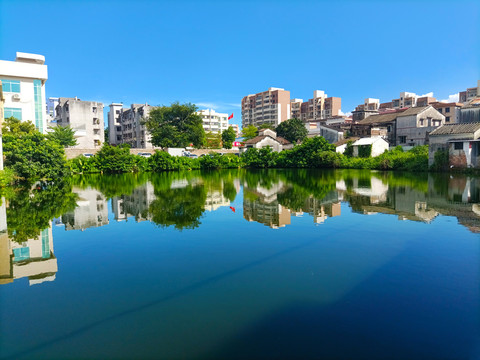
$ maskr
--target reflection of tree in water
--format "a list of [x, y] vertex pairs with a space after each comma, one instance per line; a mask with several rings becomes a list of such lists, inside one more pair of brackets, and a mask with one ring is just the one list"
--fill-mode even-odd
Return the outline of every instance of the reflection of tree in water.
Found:
[[7, 215], [8, 231], [9, 237], [15, 241], [22, 242], [39, 236], [41, 230], [49, 227], [49, 221], [55, 217], [59, 217], [66, 212], [72, 211], [76, 206], [77, 195], [72, 192], [72, 186], [65, 183], [52, 184], [38, 183], [31, 192], [29, 188], [17, 189], [8, 199], [8, 206], [6, 210]]
[[127, 174], [114, 174], [108, 175], [96, 174], [78, 175], [72, 177], [72, 184], [82, 188], [91, 187], [98, 190], [108, 199], [109, 199], [115, 196], [130, 195], [138, 187], [143, 184], [148, 180], [149, 174], [147, 173], [143, 173], [133, 174], [129, 173]]
[[205, 211], [204, 206], [207, 195], [206, 188], [202, 185], [192, 186], [191, 184], [183, 188], [155, 190], [156, 199], [150, 204], [149, 211], [151, 215], [151, 221], [163, 228], [163, 227], [174, 226], [177, 230], [188, 229], [194, 229], [200, 225], [200, 219]]

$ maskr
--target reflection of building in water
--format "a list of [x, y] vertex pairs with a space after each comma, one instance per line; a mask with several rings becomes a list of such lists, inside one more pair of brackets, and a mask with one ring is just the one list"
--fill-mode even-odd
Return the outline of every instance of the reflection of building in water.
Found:
[[224, 196], [222, 191], [209, 191], [207, 194], [204, 208], [208, 211], [214, 211], [223, 206], [228, 206], [230, 205], [230, 201]]
[[73, 186], [73, 192], [77, 194], [79, 198], [77, 202], [77, 207], [71, 212], [62, 215], [61, 220], [65, 225], [65, 230], [84, 230], [93, 227], [100, 227], [109, 223], [108, 216], [108, 210], [107, 201], [103, 194], [97, 190], [91, 188], [81, 189]]
[[16, 279], [28, 277], [30, 285], [39, 284], [46, 281], [54, 281], [58, 269], [57, 260], [53, 253], [53, 240], [51, 224], [49, 228], [42, 230], [37, 238], [28, 240], [22, 243], [18, 243], [9, 239], [6, 231], [0, 233], [0, 284], [4, 284], [12, 282]]
[[301, 216], [305, 211], [313, 217], [314, 223], [319, 224], [324, 223], [328, 217], [335, 217], [341, 215], [341, 204], [338, 200], [337, 192], [333, 191], [328, 194], [323, 199], [319, 200], [312, 196], [308, 198], [305, 202], [304, 206], [299, 211], [291, 212], [292, 216]]
[[278, 203], [277, 197], [277, 193], [284, 191], [284, 185], [281, 181], [268, 188], [257, 186], [255, 190], [249, 189], [245, 183], [244, 186], [244, 197], [243, 206], [244, 218], [248, 221], [255, 221], [273, 228], [279, 228], [291, 224], [291, 217], [290, 210]]
[[150, 205], [155, 199], [154, 188], [151, 182], [148, 182], [134, 189], [131, 195], [123, 195], [112, 198], [112, 209], [114, 213], [115, 220], [120, 221], [126, 220], [130, 217], [135, 217], [135, 221], [140, 222], [145, 220], [149, 220], [149, 212], [148, 210]]
[[290, 210], [286, 208], [281, 205], [276, 201], [269, 203], [265, 203], [258, 200], [252, 201], [245, 198], [244, 199], [243, 209], [244, 213], [244, 218], [248, 221], [255, 221], [263, 224], [268, 226], [272, 228], [278, 228], [283, 227], [291, 223], [290, 216]]
[[338, 191], [348, 191], [355, 194], [360, 196], [369, 198], [370, 203], [382, 203], [386, 201], [387, 192], [388, 190], [388, 184], [384, 184], [382, 180], [377, 178], [368, 176], [369, 177], [365, 177], [347, 178], [337, 181], [336, 186]]

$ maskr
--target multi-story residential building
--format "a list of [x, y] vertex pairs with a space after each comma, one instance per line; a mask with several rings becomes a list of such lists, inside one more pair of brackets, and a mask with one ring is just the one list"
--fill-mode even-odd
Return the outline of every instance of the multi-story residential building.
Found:
[[379, 113], [380, 109], [380, 103], [379, 99], [370, 98], [366, 98], [363, 104], [358, 105], [352, 113], [352, 119], [355, 123], [356, 122], [360, 121], [371, 115], [374, 115]]
[[109, 141], [111, 145], [127, 144], [131, 146], [131, 148], [141, 148], [152, 149], [151, 136], [144, 124], [144, 120], [148, 117], [150, 112], [153, 107], [147, 104], [131, 104], [130, 108], [122, 108], [123, 104], [112, 103], [108, 114], [109, 128]]
[[428, 137], [429, 133], [445, 123], [445, 116], [430, 105], [425, 107], [414, 107], [390, 112], [382, 114], [372, 115], [352, 126], [352, 135], [363, 137], [370, 136], [373, 129], [378, 132], [383, 131], [387, 134], [385, 137], [390, 146], [402, 145], [403, 146], [412, 146], [428, 144]]
[[460, 108], [461, 108], [463, 104], [455, 102], [447, 103], [440, 102], [436, 102], [431, 104], [435, 109], [444, 115], [445, 115], [445, 123], [448, 124], [459, 123], [460, 121]]
[[82, 189], [74, 186], [73, 192], [78, 195], [77, 207], [71, 212], [63, 214], [61, 218], [62, 222], [65, 226], [65, 230], [84, 230], [93, 227], [100, 227], [109, 224], [108, 213], [108, 206], [106, 197], [98, 190], [91, 188]]
[[22, 121], [30, 121], [35, 124], [38, 131], [45, 133], [47, 128], [46, 113], [45, 83], [48, 78], [47, 64], [45, 66], [45, 58], [41, 55], [16, 52], [16, 61], [8, 61], [0, 60], [0, 79], [2, 82], [5, 101], [4, 106], [4, 118], [14, 117]]
[[246, 96], [242, 100], [241, 104], [242, 110], [242, 127], [246, 127], [250, 125], [259, 126], [263, 124], [270, 124], [277, 126], [282, 122], [290, 118], [290, 92], [280, 88], [270, 87], [267, 91]]
[[419, 107], [427, 106], [432, 103], [436, 102], [436, 99], [434, 97], [426, 96], [418, 96], [417, 94], [409, 92], [401, 92], [400, 97], [391, 101], [392, 102], [381, 103], [378, 108], [380, 112], [385, 109], [390, 109], [409, 108], [418, 106]]
[[108, 120], [108, 139], [110, 145], [118, 145], [122, 143], [122, 135], [121, 112], [123, 108], [123, 103], [113, 103], [109, 105]]
[[46, 108], [47, 119], [47, 123], [50, 123], [55, 120], [56, 116], [56, 108], [59, 104], [59, 98], [57, 97], [49, 97], [47, 101]]
[[229, 127], [232, 127], [234, 130], [236, 134], [236, 137], [239, 137], [240, 135], [240, 129], [238, 124], [230, 124]]
[[59, 102], [56, 108], [56, 118], [57, 126], [70, 126], [75, 132], [75, 137], [78, 143], [72, 148], [87, 149], [100, 148], [104, 140], [104, 130], [103, 107], [103, 103], [92, 101], [82, 101], [76, 97], [70, 98], [60, 97]]
[[304, 102], [300, 99], [294, 99], [291, 103], [291, 109], [295, 108], [295, 115], [298, 116], [298, 108], [300, 108], [300, 117], [296, 117], [305, 122], [310, 122], [328, 118], [340, 115], [341, 107], [341, 98], [337, 97], [329, 97], [324, 91], [318, 90], [313, 91], [313, 97], [306, 102]]
[[475, 97], [480, 96], [480, 80], [478, 80], [477, 83], [477, 87], [467, 88], [466, 91], [459, 92], [459, 102], [461, 103], [465, 103], [470, 101], [475, 98]]
[[215, 110], [211, 109], [207, 109], [205, 110], [201, 110], [196, 113], [202, 118], [204, 131], [206, 132], [221, 133], [229, 128], [228, 114], [215, 112]]

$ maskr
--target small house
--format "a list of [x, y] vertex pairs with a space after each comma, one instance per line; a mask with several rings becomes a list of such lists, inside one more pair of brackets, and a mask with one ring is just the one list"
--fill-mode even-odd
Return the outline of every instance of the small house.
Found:
[[283, 150], [290, 149], [294, 146], [292, 143], [282, 137], [277, 136], [276, 132], [270, 129], [263, 129], [259, 131], [259, 135], [249, 140], [245, 141], [245, 149], [251, 148], [255, 148], [260, 149], [266, 147], [270, 147], [273, 151], [278, 152]]

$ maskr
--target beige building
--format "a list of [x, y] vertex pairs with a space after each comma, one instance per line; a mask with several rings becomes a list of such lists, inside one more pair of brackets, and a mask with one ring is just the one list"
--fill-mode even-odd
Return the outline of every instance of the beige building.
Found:
[[290, 92], [280, 88], [270, 87], [267, 91], [246, 96], [242, 100], [241, 104], [242, 114], [242, 127], [244, 128], [250, 125], [259, 126], [266, 124], [270, 124], [277, 126], [282, 122], [289, 119], [291, 114], [290, 106]]
[[57, 126], [70, 126], [75, 132], [75, 137], [78, 144], [72, 148], [85, 149], [91, 149], [100, 148], [104, 141], [104, 130], [103, 107], [103, 103], [92, 101], [83, 101], [76, 97], [70, 98], [60, 97], [55, 111]]
[[[295, 116], [291, 116], [302, 120], [304, 122], [308, 122], [326, 119], [340, 115], [341, 107], [341, 98], [337, 97], [330, 97], [323, 91], [319, 90], [315, 90], [312, 98], [305, 102], [300, 99], [292, 99], [291, 107], [295, 109]], [[298, 114], [298, 107], [300, 108], [300, 112]]]
[[459, 123], [460, 121], [460, 108], [461, 108], [463, 104], [455, 102], [447, 103], [440, 102], [436, 102], [431, 104], [434, 108], [445, 116], [445, 122], [446, 124], [450, 124]]
[[480, 80], [478, 80], [477, 83], [477, 87], [467, 88], [465, 91], [459, 92], [459, 101], [460, 103], [464, 103], [468, 102], [472, 100], [476, 97], [480, 96]]
[[228, 114], [224, 113], [218, 113], [214, 111], [216, 110], [210, 109], [204, 109], [206, 110], [201, 110], [196, 113], [202, 118], [203, 126], [205, 132], [220, 133], [229, 128]]

